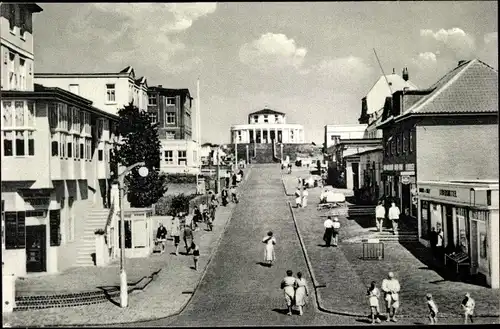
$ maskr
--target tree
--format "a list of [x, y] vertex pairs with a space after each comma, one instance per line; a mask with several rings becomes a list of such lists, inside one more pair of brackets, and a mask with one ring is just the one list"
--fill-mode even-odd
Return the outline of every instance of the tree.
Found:
[[159, 172], [160, 163], [161, 143], [159, 139], [157, 124], [152, 125], [146, 112], [140, 111], [132, 102], [118, 111], [119, 119], [117, 132], [123, 139], [122, 145], [116, 145], [112, 152], [111, 161], [111, 168], [113, 168], [113, 177], [117, 178], [117, 164], [127, 167], [143, 160], [150, 173], [145, 177], [140, 176], [137, 168], [127, 175], [126, 179], [128, 190], [127, 198], [132, 207], [148, 207], [155, 203], [163, 196], [167, 189], [166, 184], [166, 175]]

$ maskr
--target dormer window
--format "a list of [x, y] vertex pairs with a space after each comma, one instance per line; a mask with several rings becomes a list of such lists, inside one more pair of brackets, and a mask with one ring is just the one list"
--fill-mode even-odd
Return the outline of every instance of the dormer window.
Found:
[[279, 121], [279, 117], [276, 113], [275, 118], [275, 122], [278, 123]]
[[254, 117], [253, 115], [254, 123], [258, 123], [258, 117], [256, 114]]
[[264, 122], [267, 123], [269, 122], [268, 115], [264, 115]]

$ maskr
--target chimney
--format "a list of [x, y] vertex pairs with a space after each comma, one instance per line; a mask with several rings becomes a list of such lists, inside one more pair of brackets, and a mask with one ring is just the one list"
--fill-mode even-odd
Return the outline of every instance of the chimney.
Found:
[[393, 70], [392, 74], [395, 74], [395, 68], [393, 68]]
[[467, 60], [461, 60], [458, 62], [458, 66], [459, 66], [463, 65], [466, 61]]
[[407, 67], [405, 67], [402, 72], [402, 76], [403, 80], [407, 81], [409, 80], [409, 76]]

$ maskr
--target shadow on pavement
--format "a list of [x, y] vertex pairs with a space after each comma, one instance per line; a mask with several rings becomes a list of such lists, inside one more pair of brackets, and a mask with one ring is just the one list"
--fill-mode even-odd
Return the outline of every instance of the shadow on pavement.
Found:
[[271, 264], [266, 263], [262, 262], [257, 262], [256, 264], [261, 266], [264, 267], [271, 267]]
[[[277, 308], [273, 309], [273, 311], [280, 314], [287, 315], [288, 311], [288, 309], [280, 309]], [[292, 314], [294, 315], [298, 315], [300, 311], [292, 309]]]
[[96, 288], [102, 290], [107, 300], [109, 301], [116, 306], [120, 306], [120, 303], [114, 300], [112, 296], [111, 298], [110, 292], [115, 292], [120, 290], [120, 287], [118, 286], [101, 286]]

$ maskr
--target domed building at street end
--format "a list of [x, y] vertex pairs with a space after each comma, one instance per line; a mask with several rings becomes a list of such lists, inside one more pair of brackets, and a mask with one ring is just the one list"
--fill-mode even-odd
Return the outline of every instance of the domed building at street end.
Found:
[[274, 141], [278, 143], [289, 144], [303, 144], [305, 139], [303, 126], [299, 124], [290, 124], [286, 122], [286, 114], [273, 110], [267, 108], [248, 114], [248, 124], [231, 125], [231, 143], [235, 144], [240, 143], [270, 144]]

